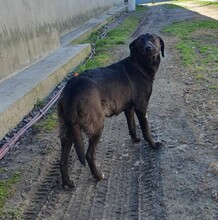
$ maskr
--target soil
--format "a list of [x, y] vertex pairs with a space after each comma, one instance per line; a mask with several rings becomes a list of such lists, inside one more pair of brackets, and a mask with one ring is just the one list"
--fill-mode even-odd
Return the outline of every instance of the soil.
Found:
[[[96, 219], [156, 219], [160, 220], [191, 219], [218, 219], [218, 140], [216, 136], [218, 130], [217, 103], [217, 96], [208, 96], [200, 86], [196, 88], [188, 71], [182, 64], [179, 54], [175, 47], [177, 39], [171, 36], [166, 35], [161, 32], [162, 28], [175, 21], [190, 20], [204, 17], [198, 13], [182, 8], [168, 8], [163, 5], [152, 4], [145, 14], [136, 31], [126, 45], [119, 47], [115, 53], [120, 58], [128, 57], [128, 45], [134, 38], [143, 33], [150, 32], [156, 33], [164, 39], [166, 47], [165, 56], [162, 61], [154, 83], [153, 93], [149, 105], [148, 118], [151, 126], [151, 130], [155, 140], [161, 141], [164, 145], [160, 150], [152, 150], [143, 139], [137, 144], [132, 143], [128, 134], [127, 125], [123, 113], [116, 117], [108, 118], [105, 122], [105, 128], [97, 152], [97, 161], [106, 178], [98, 183], [93, 178], [88, 167], [83, 167], [79, 162], [73, 149], [71, 157], [71, 177], [77, 185], [75, 189], [67, 191], [62, 188], [59, 169], [60, 147], [58, 136], [58, 127], [49, 132], [42, 129], [30, 129], [14, 148], [0, 161], [0, 165], [8, 171], [0, 176], [5, 178], [17, 170], [21, 172], [22, 180], [14, 186], [15, 193], [7, 202], [5, 210], [18, 210], [9, 212], [4, 219], [50, 219], [54, 220], [65, 219], [75, 220]], [[115, 22], [124, 18], [120, 15]], [[138, 124], [137, 126], [138, 133], [141, 134]], [[56, 112], [54, 107], [50, 112]], [[124, 16], [131, 16], [130, 13]]]

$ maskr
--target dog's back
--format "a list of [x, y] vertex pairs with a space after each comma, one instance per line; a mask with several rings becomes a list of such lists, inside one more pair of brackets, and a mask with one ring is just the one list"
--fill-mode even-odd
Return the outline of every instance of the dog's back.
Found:
[[[133, 142], [139, 141], [136, 134], [136, 129], [134, 117], [134, 111], [136, 114], [140, 124], [144, 139], [148, 141], [149, 145], [154, 148], [158, 148], [160, 144], [154, 142], [150, 132], [146, 116], [147, 108], [152, 89], [152, 85], [155, 74], [159, 66], [160, 60], [160, 52], [164, 57], [164, 44], [161, 38], [152, 34], [146, 34], [140, 36], [130, 44], [130, 56], [123, 60], [107, 67], [89, 70], [77, 77], [71, 79], [67, 84], [60, 97], [58, 105], [58, 110], [60, 129], [60, 137], [62, 149], [61, 160], [61, 169], [63, 184], [72, 187], [74, 186], [69, 177], [68, 168], [69, 154], [73, 142], [80, 161], [84, 164], [86, 159], [90, 167], [92, 173], [97, 180], [104, 178], [103, 174], [97, 170], [95, 159], [96, 148], [102, 133], [104, 125], [104, 118], [124, 112], [126, 116], [130, 135]], [[82, 135], [82, 129], [88, 136], [89, 140], [89, 144], [87, 152], [85, 157]]]
[[87, 124], [90, 124], [90, 120], [94, 120], [95, 116], [99, 116], [102, 114], [107, 117], [118, 114], [126, 107], [126, 103], [130, 102], [131, 96], [131, 86], [126, 74], [124, 68], [122, 64], [117, 63], [107, 67], [90, 70], [86, 71], [82, 74], [77, 77], [73, 77], [67, 84], [64, 89], [61, 95], [58, 106], [62, 105], [62, 111], [59, 111], [60, 116], [65, 120], [70, 120], [73, 124], [77, 123], [88, 133], [90, 133], [87, 128]]

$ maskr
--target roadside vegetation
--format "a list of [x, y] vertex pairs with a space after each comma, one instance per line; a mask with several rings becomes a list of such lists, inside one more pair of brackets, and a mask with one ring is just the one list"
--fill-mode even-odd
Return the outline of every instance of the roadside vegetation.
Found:
[[[12, 176], [8, 177], [0, 178], [3, 180], [0, 180], [0, 218], [6, 218], [9, 212], [10, 212], [10, 216], [14, 215], [13, 216], [18, 214], [17, 211], [8, 210], [7, 212], [3, 211], [3, 209], [6, 199], [13, 195], [16, 190], [14, 187], [14, 183], [15, 184], [21, 179], [21, 175], [19, 172], [15, 172]], [[7, 172], [8, 171], [3, 168], [1, 168], [0, 171], [0, 176], [5, 176]], [[12, 218], [15, 219], [17, 218]]]
[[212, 5], [216, 5], [214, 6], [218, 5], [218, 2], [217, 1], [213, 1], [213, 0], [212, 1], [208, 0], [203, 1], [203, 0], [202, 1], [196, 0], [175, 0], [172, 2], [191, 2], [201, 5], [207, 5], [205, 6]]
[[39, 122], [34, 125], [33, 124], [33, 129], [38, 130], [43, 130], [43, 132], [49, 132], [51, 131], [58, 126], [58, 121], [57, 114], [53, 112], [49, 114], [44, 117], [44, 120], [40, 120]]
[[218, 65], [218, 46], [217, 48], [218, 40], [217, 38], [218, 34], [218, 25], [217, 21], [213, 20], [203, 19], [204, 20], [199, 20], [184, 22], [176, 22], [169, 26], [162, 31], [178, 38], [178, 41], [176, 45], [182, 60], [182, 62], [189, 70], [192, 75], [196, 81], [205, 83], [204, 85], [209, 89], [218, 89], [217, 79]]
[[[204, 131], [204, 137], [213, 139], [215, 146], [218, 144], [218, 140], [216, 137], [218, 121], [218, 115], [217, 111], [218, 105], [218, 48], [218, 25], [217, 20], [209, 19], [208, 17], [202, 16], [202, 18], [187, 21], [175, 22], [161, 30], [169, 37], [174, 38], [176, 42], [175, 46], [180, 57], [181, 62], [183, 69], [185, 70], [179, 73], [181, 80], [186, 84], [186, 88], [183, 93], [184, 102], [189, 106], [190, 111], [189, 115], [191, 120], [194, 120], [196, 124], [195, 130], [199, 132], [196, 137], [199, 143], [201, 143], [201, 135]], [[198, 3], [203, 5], [202, 2], [198, 2]]]
[[214, 7], [218, 8], [218, 2], [216, 1], [196, 1], [196, 3], [201, 5], [204, 6], [213, 6], [214, 9]]

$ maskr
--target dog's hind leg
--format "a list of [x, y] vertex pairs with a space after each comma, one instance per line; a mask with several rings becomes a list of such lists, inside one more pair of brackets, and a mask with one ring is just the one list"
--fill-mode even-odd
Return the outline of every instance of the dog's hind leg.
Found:
[[145, 113], [141, 111], [137, 110], [135, 111], [139, 121], [143, 135], [144, 138], [152, 148], [157, 149], [161, 146], [161, 143], [157, 142], [155, 143], [153, 140], [150, 130], [148, 123], [147, 116], [146, 118], [146, 113]]
[[60, 164], [62, 179], [63, 186], [69, 186], [71, 188], [75, 187], [75, 186], [74, 182], [71, 181], [69, 175], [68, 169], [69, 163], [69, 157], [73, 141], [72, 137], [69, 135], [62, 138], [61, 139], [61, 160]]
[[[67, 185], [68, 186], [72, 188], [76, 185], [70, 180], [68, 168], [69, 168], [69, 157], [73, 142], [79, 159], [82, 164], [85, 165], [85, 159], [84, 146], [81, 131], [79, 125], [71, 125], [69, 124], [65, 130], [63, 128], [62, 131], [62, 136], [60, 137], [61, 143], [61, 160], [60, 164], [62, 177], [63, 186]], [[63, 135], [63, 129], [65, 133]]]
[[101, 129], [89, 138], [89, 146], [86, 154], [86, 158], [90, 168], [92, 175], [99, 181], [104, 178], [104, 177], [103, 173], [99, 172], [96, 166], [96, 151], [97, 145], [100, 139], [102, 132], [103, 128], [101, 128]]
[[129, 108], [124, 111], [127, 121], [129, 132], [129, 133], [131, 137], [132, 142], [136, 143], [140, 141], [139, 137], [138, 139], [136, 133], [136, 128], [134, 116], [134, 108], [132, 107], [130, 108]]

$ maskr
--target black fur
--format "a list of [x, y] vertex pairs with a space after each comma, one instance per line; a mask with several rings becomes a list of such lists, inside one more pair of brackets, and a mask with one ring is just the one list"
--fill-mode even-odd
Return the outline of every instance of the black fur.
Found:
[[[158, 148], [161, 143], [154, 143], [149, 128], [146, 116], [147, 108], [152, 91], [152, 84], [160, 63], [160, 52], [164, 57], [164, 41], [158, 36], [148, 33], [138, 37], [130, 45], [130, 56], [118, 62], [106, 67], [86, 71], [77, 77], [73, 77], [66, 85], [59, 99], [58, 106], [58, 112], [60, 128], [60, 137], [62, 149], [61, 160], [60, 164], [63, 184], [74, 188], [74, 183], [70, 181], [68, 170], [68, 163], [70, 150], [73, 143], [80, 161], [84, 166], [87, 159], [92, 173], [97, 180], [103, 179], [103, 174], [97, 170], [95, 160], [95, 154], [96, 148], [101, 136], [104, 124], [105, 117], [110, 117], [118, 114], [124, 111], [127, 121], [130, 135], [133, 142], [141, 141], [136, 137], [136, 132], [134, 116], [135, 112], [140, 124], [144, 139], [147, 141], [152, 148]], [[89, 139], [89, 148], [85, 156], [84, 147], [81, 131], [86, 133]]]

